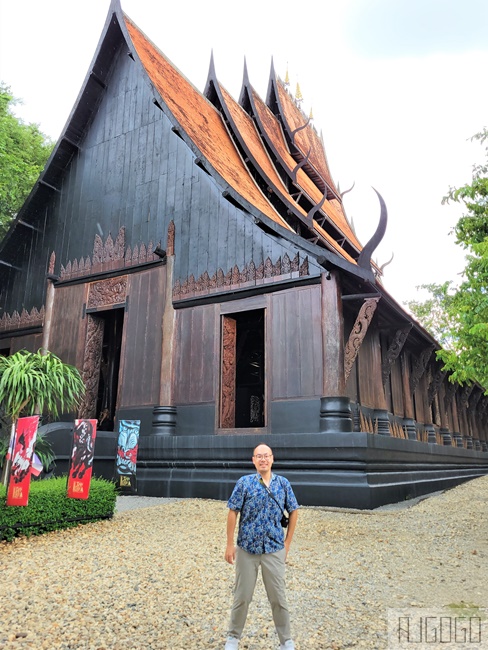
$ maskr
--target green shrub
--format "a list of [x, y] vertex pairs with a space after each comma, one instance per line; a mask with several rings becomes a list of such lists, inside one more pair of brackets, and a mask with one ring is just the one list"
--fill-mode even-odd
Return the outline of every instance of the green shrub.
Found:
[[115, 484], [100, 478], [92, 478], [88, 500], [66, 498], [67, 476], [31, 482], [28, 507], [5, 506], [6, 494], [5, 486], [0, 486], [0, 540], [10, 541], [15, 537], [21, 535], [37, 535], [50, 531], [74, 527], [80, 524], [112, 517], [115, 509], [117, 492]]

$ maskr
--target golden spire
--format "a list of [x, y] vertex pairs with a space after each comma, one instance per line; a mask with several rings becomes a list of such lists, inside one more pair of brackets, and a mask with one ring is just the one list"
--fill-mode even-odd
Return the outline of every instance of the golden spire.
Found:
[[297, 82], [296, 88], [295, 99], [297, 103], [301, 103], [299, 102], [303, 101], [303, 96], [300, 89], [299, 83]]
[[288, 69], [288, 63], [287, 66], [284, 83], [285, 86], [289, 86], [290, 84], [289, 74]]
[[310, 108], [310, 112], [309, 117], [310, 120], [313, 120], [314, 118], [312, 110], [312, 108]]

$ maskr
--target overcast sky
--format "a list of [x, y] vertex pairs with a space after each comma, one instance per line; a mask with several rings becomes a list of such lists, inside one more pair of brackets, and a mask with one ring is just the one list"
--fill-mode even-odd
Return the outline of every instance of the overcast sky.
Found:
[[[355, 189], [345, 196], [345, 207], [364, 245], [376, 229], [380, 209], [372, 185], [384, 196], [389, 214], [388, 232], [373, 257], [381, 266], [394, 254], [393, 262], [385, 268], [385, 286], [400, 303], [417, 297], [416, 285], [459, 278], [464, 256], [449, 233], [461, 213], [458, 206], [441, 206], [441, 200], [450, 187], [470, 181], [472, 164], [482, 158], [482, 148], [468, 139], [487, 125], [488, 85], [485, 78], [488, 67], [488, 4], [487, 0], [313, 0], [309, 2], [253, 0], [241, 4], [218, 0], [176, 2], [148, 0], [122, 0], [122, 8], [199, 90], [204, 89], [212, 49], [219, 80], [238, 100], [245, 56], [252, 85], [265, 99], [272, 56], [277, 73], [284, 78], [288, 68], [293, 92], [299, 81], [305, 111], [313, 110], [315, 127], [322, 132], [332, 175], [343, 191], [355, 182]], [[65, 0], [0, 0], [0, 77], [24, 103], [16, 112], [26, 121], [39, 123], [44, 133], [56, 139], [64, 127], [92, 59], [109, 8], [109, 0], [84, 0], [78, 3]]]

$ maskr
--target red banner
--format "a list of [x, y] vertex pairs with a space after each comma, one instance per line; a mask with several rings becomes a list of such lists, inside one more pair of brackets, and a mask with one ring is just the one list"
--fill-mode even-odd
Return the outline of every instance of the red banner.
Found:
[[67, 498], [88, 499], [93, 466], [93, 461], [97, 424], [97, 420], [81, 419], [75, 421], [73, 445], [68, 479]]
[[39, 416], [31, 416], [18, 419], [16, 429], [12, 455], [12, 459], [6, 504], [8, 506], [27, 506], [29, 494], [31, 475], [31, 464], [39, 420]]

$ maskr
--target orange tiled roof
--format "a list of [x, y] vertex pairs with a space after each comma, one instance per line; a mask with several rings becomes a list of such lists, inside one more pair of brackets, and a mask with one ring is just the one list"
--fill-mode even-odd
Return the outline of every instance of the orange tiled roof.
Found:
[[[269, 157], [262, 140], [257, 131], [253, 120], [225, 89], [222, 85], [217, 84], [226, 108], [249, 153], [260, 167], [268, 181], [272, 183], [283, 198], [306, 218], [306, 211], [294, 201]], [[275, 117], [262, 101], [257, 98], [264, 113], [268, 112], [277, 125], [274, 132], [281, 142], [278, 146], [286, 164], [292, 169], [296, 164], [286, 148], [281, 129]], [[330, 234], [328, 234], [314, 219], [313, 229], [333, 250], [355, 264], [355, 261]], [[327, 199], [324, 204], [323, 209], [327, 214], [332, 215], [332, 220], [335, 225], [339, 224], [342, 218], [345, 228], [350, 241], [353, 234], [344, 218]], [[316, 204], [321, 200], [323, 195], [320, 191], [303, 171], [299, 170], [301, 180], [308, 188]], [[214, 84], [219, 83], [215, 79]], [[358, 251], [362, 248], [358, 245]]]
[[256, 129], [255, 124], [251, 118], [243, 109], [232, 97], [220, 83], [219, 88], [221, 92], [227, 108], [231, 115], [237, 129], [243, 138], [251, 154], [257, 162], [269, 180], [274, 184], [277, 189], [283, 193], [287, 193], [287, 189], [272, 163], [267, 152], [264, 147], [263, 142]]
[[[177, 122], [195, 145], [197, 149], [228, 184], [247, 201], [275, 222], [291, 231], [291, 227], [279, 214], [255, 182], [240, 155], [219, 112], [166, 58], [152, 42], [125, 16], [125, 24], [136, 51], [149, 77]], [[293, 200], [272, 162], [252, 119], [237, 103], [223, 87], [219, 85], [222, 97], [240, 135], [263, 173], [283, 199], [293, 205], [297, 211], [306, 216], [305, 210]], [[296, 165], [287, 148], [279, 122], [258, 96], [253, 94], [261, 117], [283, 162], [292, 171]], [[361, 247], [339, 207], [326, 199], [322, 209], [346, 238], [360, 251]], [[330, 248], [352, 263], [356, 261], [314, 220], [313, 228], [319, 238]], [[314, 203], [318, 203], [322, 198], [322, 193], [303, 170], [298, 170], [298, 183]], [[322, 152], [322, 173], [327, 166], [321, 142], [317, 137], [315, 144]], [[315, 162], [321, 158], [317, 154]]]
[[[281, 125], [276, 117], [255, 91], [251, 89], [253, 102], [261, 124], [279, 156], [288, 169], [291, 171], [296, 167], [296, 162], [291, 155], [285, 142]], [[345, 216], [338, 201], [326, 199], [322, 207], [322, 211], [326, 213], [332, 222], [352, 244], [358, 251], [362, 251], [362, 247]], [[297, 173], [297, 183], [300, 187], [309, 197], [314, 204], [319, 203], [323, 196], [322, 192], [302, 169], [299, 169]]]
[[[310, 125], [305, 128], [300, 130], [295, 137], [295, 144], [305, 156], [310, 149], [310, 161], [317, 171], [335, 192], [337, 192], [329, 170], [322, 141], [316, 132]], [[292, 131], [304, 125], [307, 120], [304, 116], [291, 97], [280, 80], [277, 80], [276, 87], [278, 91], [279, 99], [283, 112], [283, 116]]]
[[128, 17], [124, 16], [127, 29], [137, 53], [150, 79], [157, 89], [168, 108], [198, 149], [222, 178], [246, 200], [278, 224], [290, 230], [289, 226], [276, 211], [258, 187], [250, 175], [232, 141], [218, 112], [163, 55], [132, 22]]

